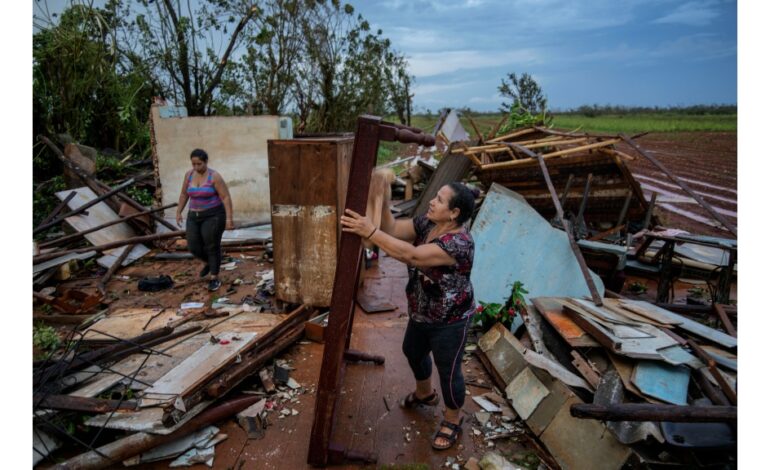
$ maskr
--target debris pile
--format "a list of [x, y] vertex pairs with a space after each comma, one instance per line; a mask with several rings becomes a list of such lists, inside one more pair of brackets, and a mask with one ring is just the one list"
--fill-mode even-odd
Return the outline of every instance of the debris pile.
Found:
[[[406, 200], [391, 207], [396, 217], [425, 214], [431, 197], [446, 183], [465, 179], [475, 187], [480, 205], [470, 227], [477, 251], [471, 276], [477, 301], [512, 308], [511, 285], [527, 286], [522, 308], [509, 324], [496, 323], [465, 348], [465, 364], [479, 358], [492, 380], [467, 375], [470, 399], [480, 410], [466, 417], [465, 430], [476, 444], [477, 457], [449, 456], [443, 468], [521, 468], [497, 452], [505, 440], [527, 443], [546, 467], [616, 469], [626, 464], [694, 466], [707, 459], [729, 466], [735, 463], [737, 391], [737, 307], [730, 304], [737, 259], [737, 241], [689, 234], [659, 226], [652, 207], [625, 163], [634, 158], [616, 149], [622, 141], [653, 161], [631, 138], [527, 127], [499, 137], [480, 135], [473, 146], [454, 112], [444, 112], [434, 132], [441, 146], [416, 130], [367, 117], [380, 131], [355, 138], [368, 144], [370, 162], [355, 161], [352, 135], [292, 139], [276, 130], [269, 143], [269, 198], [264, 186], [233, 197], [260, 201], [224, 240], [223, 283], [220, 296], [203, 293], [196, 272], [170, 272], [189, 257], [180, 231], [163, 212], [175, 206], [168, 182], [178, 179], [177, 147], [190, 144], [170, 138], [191, 123], [179, 118], [170, 122], [167, 107], [153, 106], [153, 160], [158, 208], [146, 208], [124, 193], [139, 177], [107, 185], [96, 179], [72, 145], [62, 151], [46, 138], [40, 139], [57, 154], [78, 186], [58, 193], [61, 203], [34, 231], [39, 235], [66, 222], [67, 232], [39, 238], [33, 254], [36, 319], [71, 327], [61, 350], [34, 362], [35, 463], [70, 442], [72, 422], [93, 439], [75, 442], [84, 453], [71, 458], [64, 467], [132, 466], [168, 459], [171, 465], [214, 464], [215, 446], [229, 437], [213, 424], [233, 417], [249, 439], [262, 439], [270, 426], [299, 415], [298, 406], [314, 394], [316, 407], [308, 461], [322, 466], [349, 458], [373, 463], [376, 454], [340, 449], [330, 436], [347, 361], [383, 363], [384, 357], [349, 349], [354, 307], [371, 314], [396, 310], [391, 298], [358, 291], [359, 271], [378, 258], [373, 250], [361, 264], [362, 241], [339, 230], [338, 219], [345, 207], [365, 208], [367, 189], [346, 183], [371, 179], [379, 139], [420, 143], [419, 154], [397, 162], [413, 164], [400, 177], [386, 181], [394, 192], [404, 188]], [[303, 337], [325, 345], [318, 384], [306, 385], [292, 377], [294, 364], [276, 357]], [[676, 283], [699, 276], [712, 294], [703, 306], [676, 303]], [[624, 297], [626, 274], [648, 276], [658, 292]], [[91, 280], [71, 275], [76, 263], [97, 257]], [[401, 428], [405, 445], [424, 440], [414, 422]], [[311, 190], [298, 183], [312, 177], [325, 187]], [[735, 228], [714, 216], [729, 231]]]

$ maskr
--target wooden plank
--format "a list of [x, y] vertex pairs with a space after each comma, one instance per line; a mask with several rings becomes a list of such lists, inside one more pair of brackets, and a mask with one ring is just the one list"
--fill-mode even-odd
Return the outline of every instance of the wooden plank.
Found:
[[663, 323], [651, 318], [623, 308], [620, 304], [620, 300], [627, 300], [627, 298], [619, 298], [613, 299], [605, 298], [604, 304], [604, 308], [609, 310], [616, 314], [626, 318], [630, 321], [638, 324], [643, 323], [649, 324], [661, 328], [670, 328], [674, 325], [670, 323]]
[[575, 367], [592, 387], [595, 389], [597, 388], [600, 382], [601, 378], [596, 371], [578, 352], [573, 350], [571, 353], [573, 357], [572, 363]]
[[517, 130], [505, 135], [496, 137], [487, 141], [489, 143], [499, 142], [503, 141], [531, 133], [538, 132], [538, 130], [534, 128], [525, 128]]
[[708, 327], [681, 315], [668, 311], [648, 302], [628, 300], [622, 300], [621, 305], [626, 308], [643, 315], [652, 315], [661, 320], [666, 319], [677, 323], [677, 327], [685, 330], [700, 337], [704, 338], [726, 347], [731, 348], [737, 347], [737, 339], [717, 330]]
[[721, 321], [726, 330], [730, 336], [737, 338], [737, 332], [732, 322], [727, 315], [724, 308], [724, 305], [716, 303], [712, 305]]
[[564, 304], [564, 311], [576, 324], [586, 331], [603, 346], [613, 352], [620, 354], [621, 343], [620, 339], [614, 336], [611, 331], [607, 330], [604, 326], [599, 323], [589, 314], [585, 314], [577, 305], [571, 304]]
[[560, 298], [552, 298], [540, 297], [532, 300], [534, 305], [543, 316], [554, 328], [561, 337], [572, 347], [594, 347], [601, 346], [586, 331], [581, 328], [563, 312], [563, 300]]
[[[327, 464], [330, 458], [329, 451], [338, 391], [343, 377], [344, 362], [343, 358], [350, 336], [355, 297], [362, 258], [362, 238], [348, 232], [342, 232], [328, 324], [325, 334], [325, 344], [316, 397], [313, 423], [308, 452], [308, 463], [318, 466]], [[381, 119], [369, 116], [358, 117], [349, 181], [356, 181], [355, 185], [348, 185], [345, 206], [360, 214], [365, 213], [369, 186], [379, 144]]]
[[[639, 359], [652, 359], [664, 361], [667, 359], [658, 351], [678, 344], [675, 340], [656, 327], [646, 324], [619, 324], [614, 318], [610, 316], [611, 312], [605, 309], [594, 308], [590, 309], [586, 307], [593, 307], [587, 302], [580, 299], [570, 299], [570, 304], [579, 307], [571, 309], [584, 319], [600, 326], [600, 330], [606, 332], [610, 337], [614, 337], [619, 343], [619, 348], [615, 350], [616, 353]], [[580, 320], [575, 321], [580, 324]]]
[[[109, 313], [106, 317], [96, 322], [84, 331], [83, 339], [88, 341], [99, 340], [116, 341], [115, 337], [122, 339], [127, 339], [135, 337], [155, 328], [166, 325], [170, 321], [178, 318], [174, 309], [136, 308], [118, 308]], [[109, 333], [112, 337], [96, 332], [98, 331]], [[156, 316], [149, 325], [148, 321], [154, 316]]]
[[[576, 153], [613, 145], [621, 141], [621, 139], [613, 139], [609, 140], [585, 145], [541, 155], [544, 159], [551, 159], [557, 157], [562, 157]], [[505, 169], [516, 168], [528, 161], [526, 160], [518, 160], [514, 161], [487, 164], [482, 166], [482, 170]]]
[[140, 403], [141, 407], [150, 406], [158, 401], [166, 402], [184, 394], [196, 388], [217, 373], [221, 368], [235, 359], [237, 355], [257, 342], [258, 337], [257, 333], [233, 332], [219, 334], [221, 340], [230, 341], [226, 344], [208, 342], [177, 366], [155, 382], [151, 388], [146, 390], [145, 394]]

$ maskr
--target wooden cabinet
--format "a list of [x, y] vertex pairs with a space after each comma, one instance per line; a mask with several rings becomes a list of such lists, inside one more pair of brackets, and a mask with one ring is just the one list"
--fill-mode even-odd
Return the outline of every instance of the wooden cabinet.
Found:
[[276, 297], [284, 301], [297, 304], [304, 303], [321, 307], [330, 305], [336, 267], [340, 234], [339, 218], [344, 209], [353, 145], [353, 136], [268, 140], [268, 154]]

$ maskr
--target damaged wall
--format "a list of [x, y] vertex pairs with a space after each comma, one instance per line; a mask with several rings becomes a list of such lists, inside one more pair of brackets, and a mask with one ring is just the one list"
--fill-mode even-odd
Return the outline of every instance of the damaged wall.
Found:
[[[162, 205], [177, 201], [185, 173], [191, 169], [190, 154], [193, 149], [202, 148], [208, 153], [210, 167], [221, 173], [228, 185], [233, 203], [234, 223], [259, 222], [270, 223], [270, 203], [267, 150], [267, 139], [292, 138], [292, 123], [290, 118], [275, 116], [227, 116], [187, 117], [170, 111], [180, 109], [166, 106], [153, 105], [151, 111], [151, 122], [153, 137], [153, 156], [158, 190], [156, 197]], [[176, 209], [169, 209], [164, 214], [165, 219], [174, 222]]]

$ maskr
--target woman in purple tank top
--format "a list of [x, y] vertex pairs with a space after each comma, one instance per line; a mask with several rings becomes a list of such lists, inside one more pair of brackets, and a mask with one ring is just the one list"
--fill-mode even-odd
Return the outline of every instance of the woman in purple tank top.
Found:
[[222, 257], [221, 240], [224, 229], [233, 230], [232, 204], [227, 185], [221, 175], [207, 166], [208, 156], [206, 152], [200, 149], [194, 149], [190, 156], [192, 168], [185, 176], [178, 203], [176, 217], [177, 224], [181, 227], [183, 210], [189, 198], [190, 204], [186, 222], [186, 236], [189, 249], [194, 255], [205, 263], [200, 273], [201, 278], [209, 276], [208, 290], [215, 291], [222, 285], [218, 277]]

